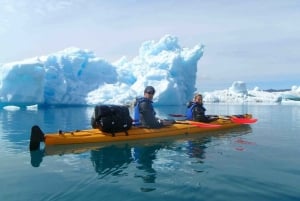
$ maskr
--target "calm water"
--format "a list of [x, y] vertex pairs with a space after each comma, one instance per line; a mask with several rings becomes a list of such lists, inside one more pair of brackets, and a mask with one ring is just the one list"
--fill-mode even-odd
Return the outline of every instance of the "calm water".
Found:
[[[136, 200], [140, 201], [152, 199], [157, 200], [252, 200], [267, 201], [282, 200], [300, 200], [300, 106], [282, 105], [250, 105], [246, 106], [206, 105], [208, 114], [230, 114], [251, 113], [260, 120], [256, 124], [224, 132], [218, 132], [207, 135], [195, 135], [172, 138], [113, 144], [94, 144], [87, 146], [63, 146], [52, 149], [47, 149], [30, 153], [28, 149], [28, 145], [31, 125], [39, 124], [45, 132], [90, 128], [90, 118], [93, 108], [57, 108], [41, 109], [37, 111], [10, 111], [0, 110], [0, 147], [1, 151], [0, 176], [0, 200], [10, 201], [21, 200], [73, 201], [80, 200]], [[184, 108], [163, 107], [158, 109], [159, 116], [165, 116], [169, 113], [182, 113]]]

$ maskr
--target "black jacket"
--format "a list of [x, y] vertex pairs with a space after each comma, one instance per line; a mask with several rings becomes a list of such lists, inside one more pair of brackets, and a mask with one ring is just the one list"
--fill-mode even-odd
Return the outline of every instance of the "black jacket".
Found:
[[146, 98], [140, 98], [137, 102], [139, 111], [140, 121], [141, 125], [148, 128], [160, 128], [163, 126], [155, 116], [155, 112], [152, 104], [154, 103], [150, 100]]

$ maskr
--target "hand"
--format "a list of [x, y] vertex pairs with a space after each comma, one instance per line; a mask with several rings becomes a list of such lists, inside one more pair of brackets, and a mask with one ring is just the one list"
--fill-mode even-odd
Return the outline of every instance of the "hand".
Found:
[[175, 123], [175, 120], [170, 120], [164, 119], [166, 120], [159, 120], [162, 125], [166, 126], [171, 125]]

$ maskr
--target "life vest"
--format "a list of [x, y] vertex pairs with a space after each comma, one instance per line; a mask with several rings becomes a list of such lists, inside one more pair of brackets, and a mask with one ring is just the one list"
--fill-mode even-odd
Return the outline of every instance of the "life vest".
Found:
[[194, 107], [198, 104], [194, 103], [190, 103], [192, 104], [188, 107], [186, 114], [187, 120], [193, 120], [193, 111]]
[[140, 119], [139, 104], [145, 101], [150, 101], [152, 104], [152, 101], [144, 97], [139, 97], [141, 98], [136, 98], [136, 101], [134, 105], [133, 116], [133, 125], [137, 126], [141, 124]]
[[143, 97], [139, 97], [141, 98], [136, 98], [136, 101], [134, 106], [133, 117], [133, 123], [135, 126], [140, 125], [140, 119], [139, 104], [144, 101], [145, 101], [145, 98]]

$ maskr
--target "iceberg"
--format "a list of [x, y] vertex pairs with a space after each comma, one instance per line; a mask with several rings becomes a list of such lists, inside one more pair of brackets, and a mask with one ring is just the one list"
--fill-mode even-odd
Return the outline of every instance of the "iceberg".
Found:
[[[165, 35], [158, 41], [146, 41], [142, 43], [137, 56], [130, 60], [124, 56], [114, 62], [109, 62], [102, 58], [96, 56], [93, 51], [74, 47], [67, 48], [61, 51], [46, 55], [0, 65], [0, 104], [6, 107], [7, 110], [15, 110], [21, 106], [26, 106], [26, 110], [37, 110], [39, 106], [56, 105], [84, 105], [111, 104], [123, 104], [130, 105], [137, 96], [142, 96], [145, 86], [150, 85], [154, 86], [156, 89], [154, 100], [155, 105], [183, 105], [193, 97], [194, 93], [199, 93], [196, 86], [197, 74], [199, 67], [198, 63], [204, 52], [204, 45], [198, 44], [191, 48], [181, 47], [177, 37], [170, 35]], [[290, 90], [276, 91], [271, 91], [261, 90], [258, 86], [251, 90], [247, 89], [246, 83], [242, 81], [234, 81], [227, 89], [208, 92], [202, 92], [204, 98], [204, 102], [211, 103], [242, 104], [241, 103], [269, 103], [273, 104], [286, 103], [300, 103], [300, 86], [293, 86]]]
[[300, 103], [300, 102], [295, 102], [300, 100], [300, 87], [292, 86], [291, 90], [272, 90], [272, 92], [265, 90], [261, 90], [258, 86], [251, 90], [247, 89], [246, 83], [242, 81], [234, 81], [231, 86], [227, 89], [223, 90], [218, 90], [211, 92], [204, 92], [204, 102], [213, 103], [239, 104], [246, 103], [258, 104], [259, 103], [270, 104], [293, 103], [293, 100], [295, 104]]
[[139, 50], [139, 55], [131, 60], [124, 57], [112, 63], [98, 57], [91, 51], [72, 47], [49, 55], [37, 57], [18, 62], [3, 64], [0, 68], [0, 103], [4, 104], [51, 105], [92, 105], [109, 103], [110, 104], [128, 104], [134, 100], [136, 96], [142, 96], [145, 86], [150, 85], [156, 87], [156, 93], [154, 101], [162, 105], [179, 105], [184, 103], [190, 99], [196, 90], [195, 86], [198, 62], [202, 56], [204, 51], [204, 45], [196, 44], [193, 48], [182, 48], [176, 36], [166, 35], [157, 42], [153, 41], [147, 41], [142, 44]]
[[300, 86], [292, 86], [291, 91], [286, 92], [285, 91], [282, 95], [283, 100], [286, 101], [300, 101]]

